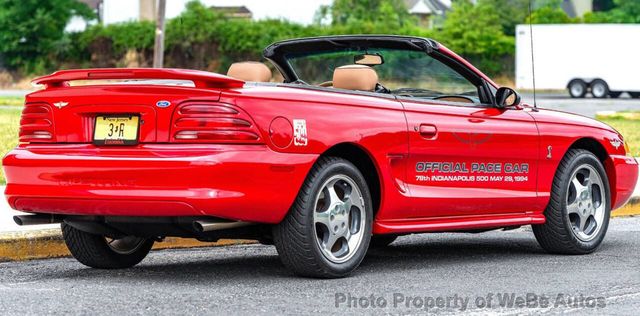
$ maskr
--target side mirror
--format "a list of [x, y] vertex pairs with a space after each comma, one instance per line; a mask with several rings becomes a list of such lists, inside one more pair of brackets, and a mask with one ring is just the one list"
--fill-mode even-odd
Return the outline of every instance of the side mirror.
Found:
[[510, 88], [506, 87], [502, 87], [497, 90], [495, 97], [497, 107], [502, 108], [508, 107], [520, 104], [521, 98], [519, 94], [514, 90]]

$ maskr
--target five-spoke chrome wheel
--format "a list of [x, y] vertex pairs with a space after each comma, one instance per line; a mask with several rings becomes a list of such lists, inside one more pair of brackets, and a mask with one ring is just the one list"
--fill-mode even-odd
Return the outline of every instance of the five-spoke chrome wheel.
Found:
[[304, 276], [326, 278], [344, 277], [356, 269], [365, 257], [371, 239], [373, 215], [373, 206], [370, 187], [361, 172], [352, 162], [341, 157], [319, 157], [309, 173], [292, 207], [284, 220], [273, 228], [273, 241], [283, 263], [297, 274]]
[[543, 224], [532, 225], [533, 231], [538, 242], [545, 250], [552, 253], [573, 254], [585, 254], [593, 252], [600, 246], [607, 232], [611, 208], [610, 203], [610, 190], [606, 171], [598, 157], [591, 152], [584, 149], [569, 149], [559, 164], [555, 174], [548, 204], [544, 212], [546, 219]]
[[603, 182], [600, 176], [592, 166], [588, 164], [584, 164], [575, 169], [572, 175], [567, 192], [567, 211], [572, 227], [574, 236], [582, 241], [589, 241], [596, 237], [602, 226], [605, 215], [605, 207], [607, 203], [605, 195]]
[[315, 200], [314, 217], [314, 226], [317, 243], [323, 255], [332, 262], [337, 263], [345, 262], [351, 258], [359, 247], [363, 239], [365, 220], [365, 206], [361, 191], [352, 179], [345, 175], [336, 175], [325, 181]]

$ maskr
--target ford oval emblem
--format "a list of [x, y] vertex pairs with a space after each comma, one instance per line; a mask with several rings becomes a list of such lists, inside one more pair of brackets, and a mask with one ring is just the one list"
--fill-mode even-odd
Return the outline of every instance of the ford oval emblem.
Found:
[[170, 106], [171, 104], [170, 102], [165, 100], [161, 100], [156, 103], [156, 106], [160, 108], [166, 108]]

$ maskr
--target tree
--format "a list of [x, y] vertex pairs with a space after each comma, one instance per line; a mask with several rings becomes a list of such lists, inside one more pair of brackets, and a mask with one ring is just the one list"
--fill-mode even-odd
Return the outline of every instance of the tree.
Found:
[[514, 36], [515, 34], [515, 29], [516, 25], [524, 23], [528, 15], [529, 0], [479, 0], [482, 4], [491, 6], [499, 18], [498, 22], [502, 27], [503, 33], [507, 35]]
[[558, 8], [547, 7], [543, 7], [532, 12], [531, 16], [527, 18], [526, 23], [539, 24], [557, 24], [578, 23], [580, 19], [578, 18], [572, 18], [567, 15], [562, 9]]
[[404, 27], [410, 25], [415, 25], [414, 17], [408, 12], [403, 0], [334, 0], [331, 6], [323, 6], [317, 11], [315, 19], [318, 24], [330, 17], [332, 25], [367, 24], [381, 24], [389, 26], [391, 32], [392, 28]]
[[615, 7], [614, 6], [613, 0], [594, 0], [593, 3], [593, 10], [594, 12], [601, 11], [606, 11], [610, 10]]
[[569, 17], [565, 11], [561, 7], [561, 0], [540, 0], [535, 2], [534, 10], [531, 15], [526, 19], [525, 23], [540, 24], [555, 24], [578, 23], [580, 22], [580, 18], [573, 18]]
[[514, 46], [514, 41], [512, 37], [507, 36], [503, 33], [499, 15], [487, 1], [480, 1], [475, 5], [468, 0], [458, 0], [453, 2], [451, 10], [448, 14], [441, 31], [436, 33], [436, 39], [473, 62], [489, 73], [495, 74], [504, 69], [502, 58], [507, 55], [513, 54]]
[[64, 36], [64, 29], [73, 16], [80, 16], [86, 19], [92, 19], [96, 16], [87, 5], [73, 0], [0, 0], [0, 53], [6, 66], [11, 69], [24, 68], [28, 73], [37, 70], [41, 71], [51, 64], [51, 54], [57, 50]]
[[611, 10], [599, 12], [594, 12], [585, 14], [584, 21], [587, 23], [640, 23], [640, 0], [613, 0], [614, 7]]

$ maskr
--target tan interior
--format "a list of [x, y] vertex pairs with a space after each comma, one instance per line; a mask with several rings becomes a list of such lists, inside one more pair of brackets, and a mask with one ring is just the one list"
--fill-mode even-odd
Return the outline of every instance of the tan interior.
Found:
[[342, 66], [335, 69], [333, 75], [333, 87], [335, 88], [352, 90], [369, 91], [374, 91], [377, 83], [378, 83], [378, 76], [375, 70], [369, 66], [361, 65], [345, 65], [347, 66]]
[[234, 63], [228, 68], [227, 76], [245, 81], [258, 82], [270, 82], [272, 75], [271, 71], [265, 64], [258, 62], [247, 61], [249, 62], [242, 62]]

